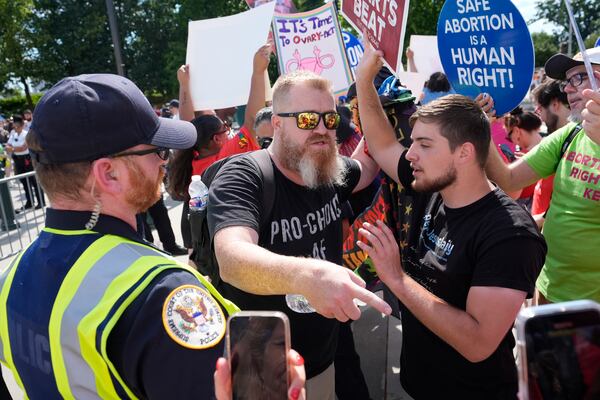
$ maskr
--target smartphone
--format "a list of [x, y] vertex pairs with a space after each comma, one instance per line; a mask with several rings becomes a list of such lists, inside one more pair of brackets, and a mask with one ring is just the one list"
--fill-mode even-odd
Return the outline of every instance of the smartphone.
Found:
[[513, 163], [516, 159], [516, 157], [515, 155], [507, 144], [503, 143], [499, 145], [499, 147], [503, 154], [505, 155], [509, 162]]
[[281, 400], [286, 400], [289, 384], [289, 376], [287, 358], [290, 348], [290, 334], [289, 321], [286, 315], [280, 312], [266, 311], [241, 311], [231, 316], [228, 321], [227, 345], [227, 352], [232, 378], [232, 400], [252, 399]]
[[587, 300], [576, 301], [525, 308], [519, 314], [516, 321], [519, 368], [519, 399], [524, 400], [600, 399], [600, 304]]

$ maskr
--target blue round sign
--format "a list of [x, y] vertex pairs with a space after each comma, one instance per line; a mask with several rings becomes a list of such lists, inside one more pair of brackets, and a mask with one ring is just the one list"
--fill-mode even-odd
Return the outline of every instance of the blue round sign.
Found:
[[510, 0], [447, 0], [444, 5], [440, 14], [437, 28], [438, 50], [445, 73], [456, 92], [474, 98], [481, 93], [488, 93], [493, 97], [498, 117], [510, 111], [520, 104], [530, 87], [534, 70], [534, 49], [530, 33], [523, 17]]
[[346, 31], [342, 31], [342, 35], [345, 46], [345, 49], [348, 61], [353, 74], [355, 77], [355, 71], [364, 52], [364, 48], [362, 44], [355, 36], [350, 33]]
[[600, 47], [600, 37], [599, 37], [596, 42], [594, 46], [595, 47]]

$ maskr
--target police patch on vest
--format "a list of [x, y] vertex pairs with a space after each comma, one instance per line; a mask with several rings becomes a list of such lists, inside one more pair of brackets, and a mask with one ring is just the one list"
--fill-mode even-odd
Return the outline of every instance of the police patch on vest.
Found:
[[219, 305], [208, 292], [196, 286], [190, 285], [183, 285], [172, 291], [165, 301], [163, 308], [163, 323], [166, 331], [173, 340], [182, 346], [194, 349], [203, 349], [215, 346], [223, 338], [226, 328], [226, 319]]

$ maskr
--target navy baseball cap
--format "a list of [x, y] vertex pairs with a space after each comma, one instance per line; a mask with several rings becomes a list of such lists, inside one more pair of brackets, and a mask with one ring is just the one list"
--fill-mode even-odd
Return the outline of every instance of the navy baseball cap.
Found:
[[[578, 53], [572, 58], [564, 54], [557, 54], [553, 56], [546, 62], [545, 67], [546, 75], [552, 78], [562, 80], [566, 80], [566, 73], [571, 69], [578, 66], [584, 65], [583, 57], [581, 53]], [[590, 60], [590, 63], [594, 65], [600, 65], [600, 48], [595, 48], [591, 49], [587, 49], [586, 53]]]
[[110, 74], [87, 74], [63, 79], [51, 88], [40, 100], [35, 109], [31, 129], [39, 139], [42, 151], [29, 150], [33, 158], [38, 162], [44, 164], [57, 164], [73, 162], [90, 161], [123, 151], [140, 144], [145, 144], [174, 149], [187, 149], [195, 144], [197, 136], [195, 128], [190, 122], [158, 117], [149, 102], [137, 86], [130, 80], [121, 76]]

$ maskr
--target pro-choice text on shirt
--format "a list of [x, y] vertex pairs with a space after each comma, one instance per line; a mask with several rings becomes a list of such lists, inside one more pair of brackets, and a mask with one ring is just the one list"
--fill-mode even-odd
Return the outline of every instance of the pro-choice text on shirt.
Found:
[[326, 259], [326, 248], [323, 241], [318, 234], [326, 229], [331, 223], [335, 222], [341, 218], [342, 212], [339, 199], [336, 193], [329, 201], [321, 207], [303, 216], [294, 216], [271, 221], [271, 227], [270, 242], [272, 246], [275, 243], [289, 243], [302, 240], [307, 237], [314, 237], [317, 241], [313, 243], [311, 255], [313, 258]]

